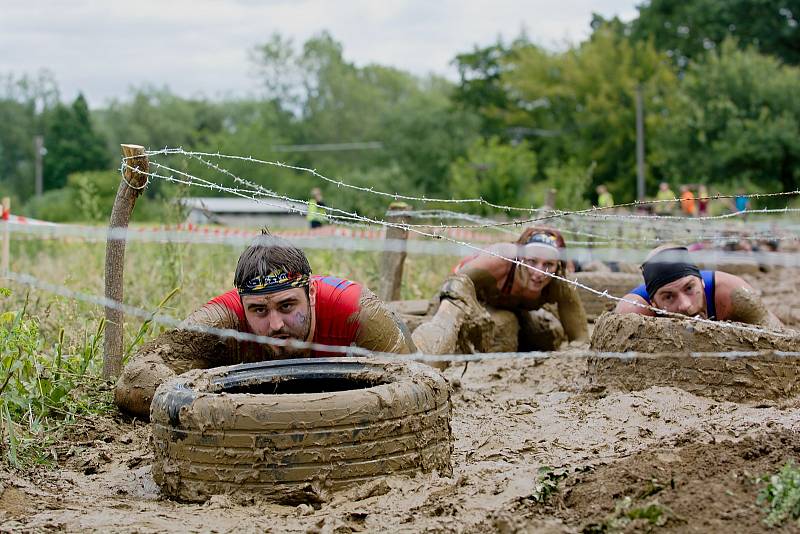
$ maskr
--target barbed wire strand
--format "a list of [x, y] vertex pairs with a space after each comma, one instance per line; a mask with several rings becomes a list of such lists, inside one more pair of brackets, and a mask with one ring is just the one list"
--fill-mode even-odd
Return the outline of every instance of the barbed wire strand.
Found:
[[[418, 228], [412, 227], [402, 223], [393, 223], [373, 219], [353, 213], [349, 215], [364, 222], [402, 229], [432, 238], [448, 241], [471, 249], [477, 253], [483, 253], [545, 275], [590, 292], [599, 296], [619, 302], [625, 302], [639, 308], [646, 309], [660, 316], [673, 317], [686, 319], [686, 316], [676, 313], [668, 312], [647, 304], [621, 297], [610, 295], [607, 290], [600, 291], [575, 280], [571, 280], [565, 277], [539, 269], [522, 261], [507, 258], [502, 255], [491, 250], [486, 249], [442, 235], [423, 231]], [[695, 322], [720, 325], [724, 328], [728, 328], [745, 331], [782, 337], [790, 335], [783, 332], [735, 323], [721, 322], [695, 316], [687, 318]], [[233, 193], [232, 189], [216, 184], [212, 184], [219, 190], [228, 191], [240, 196], [245, 196], [237, 191]], [[168, 180], [175, 178], [148, 172], [147, 175]], [[258, 202], [262, 201], [254, 197], [248, 197]], [[201, 185], [203, 184], [190, 183], [190, 185]], [[182, 174], [187, 174], [180, 171], [176, 171]]]
[[[49, 283], [27, 274], [12, 272], [7, 273], [9, 279], [26, 286], [44, 290], [57, 295], [99, 306], [108, 307], [136, 317], [174, 328], [246, 342], [253, 342], [269, 346], [286, 347], [352, 356], [373, 357], [386, 357], [395, 359], [434, 362], [440, 361], [461, 362], [511, 358], [532, 359], [547, 359], [555, 357], [589, 357], [630, 359], [643, 354], [635, 352], [614, 352], [583, 350], [579, 349], [566, 352], [508, 352], [428, 355], [422, 353], [400, 354], [368, 350], [361, 347], [329, 345], [290, 339], [281, 339], [242, 332], [232, 329], [223, 329], [197, 324], [189, 324], [165, 314], [155, 313], [111, 299], [76, 291], [59, 284]], [[800, 357], [800, 352], [794, 351], [769, 351], [689, 352], [685, 353], [695, 358], [714, 357], [733, 359], [752, 357], [762, 357], [766, 354], [794, 358]]]
[[[358, 186], [324, 176], [314, 169], [261, 159], [250, 156], [241, 156], [195, 151], [187, 151], [180, 147], [145, 152], [148, 157], [162, 155], [181, 155], [191, 157], [199, 156], [244, 161], [307, 173], [331, 184], [397, 200], [404, 200], [424, 202], [478, 204], [505, 211], [539, 212], [540, 208], [527, 208], [503, 205], [492, 203], [482, 198], [462, 199], [446, 199], [414, 196], [375, 190], [375, 188]], [[594, 206], [588, 209], [568, 212], [554, 210], [552, 214], [536, 220], [542, 220], [555, 217], [562, 217], [566, 214], [580, 214], [631, 207], [636, 208], [651, 205], [681, 202], [680, 197], [671, 199], [657, 199], [631, 202], [609, 206]], [[717, 194], [704, 197], [695, 197], [695, 200], [707, 200], [732, 199], [739, 197], [750, 198], [764, 198], [795, 195], [800, 194], [800, 190], [769, 193], [756, 193], [729, 195]]]

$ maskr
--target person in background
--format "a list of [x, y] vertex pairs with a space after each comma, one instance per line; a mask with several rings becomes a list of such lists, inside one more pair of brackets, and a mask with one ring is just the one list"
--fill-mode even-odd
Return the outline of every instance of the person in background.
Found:
[[656, 200], [661, 201], [654, 205], [654, 210], [656, 215], [668, 215], [672, 213], [674, 208], [674, 203], [668, 202], [667, 201], [676, 199], [675, 193], [670, 188], [666, 182], [661, 182], [659, 186], [659, 190], [656, 196]]
[[682, 185], [680, 188], [681, 195], [680, 196], [680, 201], [682, 213], [686, 216], [691, 217], [695, 217], [697, 213], [697, 207], [695, 197], [688, 185]]
[[598, 197], [598, 207], [603, 208], [611, 208], [615, 205], [613, 197], [605, 185], [602, 184], [597, 186], [596, 190]]
[[319, 228], [327, 221], [324, 208], [326, 205], [323, 201], [322, 191], [318, 187], [314, 187], [311, 191], [311, 198], [308, 203], [307, 219], [311, 229]]
[[[745, 191], [742, 187], [737, 190], [737, 195], [734, 201], [735, 212], [745, 212], [750, 208], [750, 198], [746, 196]], [[742, 220], [746, 220], [746, 212], [742, 215]]]
[[700, 185], [698, 191], [698, 197], [697, 201], [698, 205], [698, 214], [700, 217], [704, 217], [708, 215], [708, 209], [710, 201], [707, 187], [704, 185]]

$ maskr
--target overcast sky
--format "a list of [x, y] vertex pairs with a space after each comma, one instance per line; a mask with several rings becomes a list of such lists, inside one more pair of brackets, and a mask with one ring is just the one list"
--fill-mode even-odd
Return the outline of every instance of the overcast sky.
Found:
[[51, 70], [65, 100], [71, 100], [82, 90], [93, 107], [103, 106], [110, 98], [127, 98], [131, 88], [146, 85], [165, 86], [183, 96], [202, 95], [211, 97], [246, 94], [258, 89], [247, 52], [277, 31], [299, 44], [312, 35], [327, 29], [343, 45], [345, 58], [358, 64], [376, 63], [397, 67], [420, 75], [432, 72], [455, 79], [455, 70], [449, 63], [457, 53], [494, 42], [499, 35], [509, 41], [523, 29], [534, 42], [552, 49], [562, 49], [587, 37], [592, 12], [629, 20], [636, 16], [635, 5], [642, 0], [205, 0], [139, 0], [125, 3], [117, 0], [0, 0], [0, 74], [34, 74], [41, 69]]

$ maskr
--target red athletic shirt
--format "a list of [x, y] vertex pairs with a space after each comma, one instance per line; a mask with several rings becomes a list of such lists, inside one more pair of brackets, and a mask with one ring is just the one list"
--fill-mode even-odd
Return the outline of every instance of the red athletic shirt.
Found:
[[[357, 313], [360, 309], [361, 285], [351, 281], [331, 276], [323, 276], [313, 275], [310, 283], [316, 287], [316, 303], [315, 307], [316, 319], [315, 333], [313, 342], [327, 345], [348, 346], [355, 342], [357, 332], [360, 325], [357, 318]], [[245, 317], [244, 309], [237, 291], [233, 289], [212, 299], [209, 304], [213, 303], [227, 308], [236, 314], [239, 320], [239, 331], [246, 332], [251, 332]], [[314, 351], [313, 355], [333, 355], [334, 353], [325, 353]]]

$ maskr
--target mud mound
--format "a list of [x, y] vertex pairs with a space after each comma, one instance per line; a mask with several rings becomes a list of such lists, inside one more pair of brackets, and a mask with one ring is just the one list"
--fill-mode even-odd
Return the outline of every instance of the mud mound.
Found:
[[[607, 291], [609, 295], [621, 298], [643, 282], [642, 274], [618, 272], [580, 272], [568, 277], [599, 291]], [[612, 309], [615, 305], [616, 301], [590, 292], [580, 288], [578, 292], [584, 307], [587, 317], [590, 321], [594, 320], [605, 312]]]
[[639, 391], [654, 386], [674, 386], [697, 395], [735, 402], [786, 398], [800, 395], [800, 364], [796, 359], [767, 353], [754, 357], [731, 358], [706, 356], [696, 357], [685, 354], [640, 354], [624, 359], [613, 357], [592, 356], [588, 361], [588, 374], [590, 382], [595, 386], [624, 391]]
[[[575, 475], [568, 480], [563, 511], [557, 513], [569, 524], [582, 527], [583, 531], [602, 532], [622, 527], [627, 531], [650, 531], [656, 524], [663, 527], [658, 531], [703, 532], [764, 532], [770, 530], [762, 523], [766, 513], [757, 505], [757, 494], [762, 485], [756, 480], [760, 476], [776, 472], [789, 460], [800, 461], [800, 434], [788, 430], [735, 442], [695, 443], [678, 450], [671, 448], [655, 448], [589, 472]], [[632, 520], [629, 516], [647, 516]]]
[[[640, 353], [627, 358], [597, 356], [589, 357], [587, 375], [593, 385], [624, 391], [638, 391], [653, 386], [673, 386], [698, 395], [737, 402], [760, 399], [774, 399], [790, 397], [800, 394], [800, 363], [796, 358], [777, 355], [769, 350], [797, 350], [797, 336], [785, 337], [728, 328], [718, 325], [676, 319], [648, 317], [630, 314], [625, 315], [605, 314], [596, 323], [591, 346], [598, 351]], [[763, 355], [738, 357], [690, 355], [691, 352], [755, 351], [765, 351]]]
[[679, 319], [659, 317], [648, 317], [635, 314], [622, 314], [606, 313], [596, 321], [591, 341], [591, 348], [599, 351], [614, 352], [642, 352], [646, 353], [754, 351], [771, 350], [794, 351], [800, 349], [800, 334], [791, 332], [784, 335], [776, 335], [729, 327], [729, 323], [702, 323], [688, 319]]

